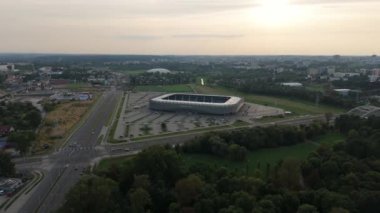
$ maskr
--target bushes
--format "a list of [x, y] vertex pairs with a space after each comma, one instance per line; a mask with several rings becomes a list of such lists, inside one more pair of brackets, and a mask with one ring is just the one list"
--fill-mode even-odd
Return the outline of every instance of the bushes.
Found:
[[0, 124], [13, 126], [17, 130], [33, 130], [37, 128], [41, 122], [42, 119], [39, 110], [30, 103], [29, 102], [25, 103], [17, 102], [0, 102]]

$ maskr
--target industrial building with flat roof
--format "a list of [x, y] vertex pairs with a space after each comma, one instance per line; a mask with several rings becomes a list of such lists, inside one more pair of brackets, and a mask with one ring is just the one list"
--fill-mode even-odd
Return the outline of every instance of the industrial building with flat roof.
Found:
[[230, 114], [234, 114], [238, 112], [245, 102], [242, 98], [233, 96], [208, 95], [202, 94], [191, 94], [173, 93], [171, 94], [167, 94], [154, 98], [150, 100], [149, 105], [150, 109], [164, 111], [185, 111], [199, 113], [212, 114], [221, 115]]

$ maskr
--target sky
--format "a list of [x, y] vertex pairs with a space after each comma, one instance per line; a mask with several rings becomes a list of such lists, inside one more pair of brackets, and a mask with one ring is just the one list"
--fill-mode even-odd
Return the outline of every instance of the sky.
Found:
[[361, 55], [380, 54], [380, 0], [0, 0], [0, 52], [15, 53], [74, 53], [113, 54], [226, 55]]

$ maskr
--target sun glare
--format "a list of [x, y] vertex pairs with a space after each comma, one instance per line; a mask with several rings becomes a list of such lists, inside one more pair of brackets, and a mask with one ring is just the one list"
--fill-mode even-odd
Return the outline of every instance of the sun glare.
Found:
[[254, 10], [255, 19], [259, 24], [264, 25], [269, 27], [282, 26], [294, 23], [298, 19], [302, 18], [301, 12], [297, 6], [290, 4], [288, 0], [261, 0], [260, 5]]

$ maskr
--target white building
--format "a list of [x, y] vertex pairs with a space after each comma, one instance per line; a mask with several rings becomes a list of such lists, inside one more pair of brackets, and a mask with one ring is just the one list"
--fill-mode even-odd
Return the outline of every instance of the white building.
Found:
[[146, 72], [149, 73], [157, 73], [164, 74], [171, 73], [171, 71], [167, 69], [161, 68], [153, 68], [155, 69], [151, 69]]
[[13, 71], [11, 72], [15, 71], [15, 67], [14, 64], [7, 64], [5, 65], [0, 65], [0, 71], [2, 72]]
[[334, 91], [343, 96], [348, 96], [350, 91], [352, 90], [349, 89], [334, 89]]
[[282, 83], [280, 84], [284, 86], [295, 87], [301, 87], [304, 85], [302, 83], [294, 82], [287, 82], [286, 83]]

